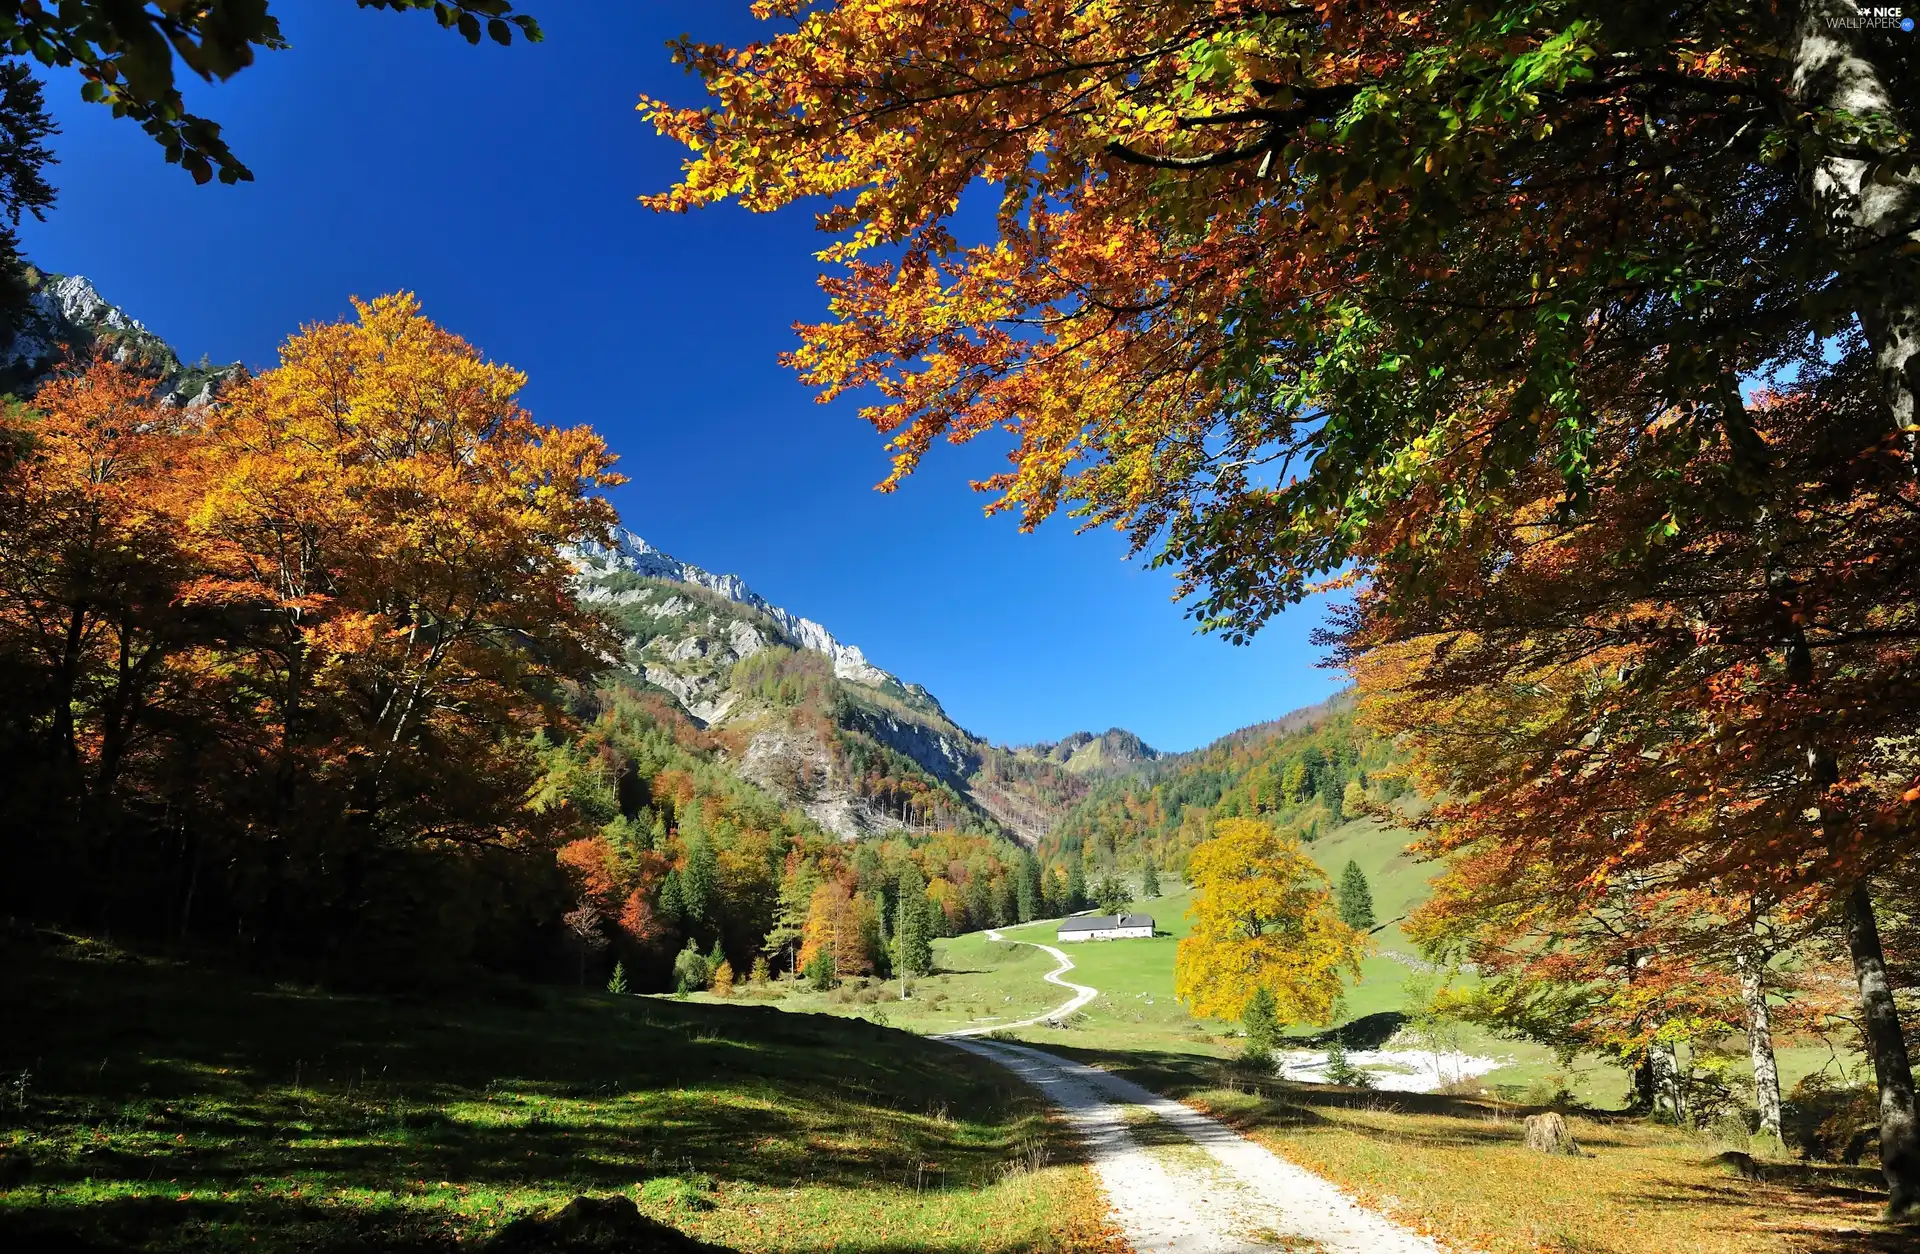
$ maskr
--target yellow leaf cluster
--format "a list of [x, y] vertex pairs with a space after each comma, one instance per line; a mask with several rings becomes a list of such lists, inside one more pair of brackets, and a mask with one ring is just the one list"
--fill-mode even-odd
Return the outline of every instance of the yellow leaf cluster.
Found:
[[1357, 976], [1367, 938], [1338, 919], [1326, 878], [1306, 854], [1298, 839], [1259, 821], [1231, 817], [1216, 824], [1213, 838], [1199, 846], [1189, 859], [1188, 876], [1196, 888], [1189, 914], [1193, 931], [1178, 944], [1175, 992], [1193, 1015], [1238, 1020], [1257, 988], [1271, 992], [1281, 1022], [1324, 1022], [1331, 1016], [1347, 971]]

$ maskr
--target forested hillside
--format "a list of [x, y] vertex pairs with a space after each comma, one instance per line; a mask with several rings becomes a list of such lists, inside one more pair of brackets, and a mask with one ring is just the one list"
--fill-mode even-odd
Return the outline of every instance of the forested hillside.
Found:
[[1063, 815], [1041, 847], [1042, 858], [1072, 862], [1078, 858], [1095, 867], [1138, 877], [1149, 863], [1160, 873], [1184, 874], [1188, 854], [1210, 835], [1217, 819], [1236, 817], [1263, 818], [1308, 842], [1369, 810], [1390, 805], [1408, 791], [1400, 757], [1391, 743], [1370, 734], [1356, 723], [1352, 699], [1343, 696], [1278, 720], [1241, 729], [1197, 751], [1164, 758], [1139, 774], [1095, 782], [1084, 799]]
[[355, 321], [305, 329], [263, 374], [192, 366], [80, 279], [30, 274], [27, 311], [1, 356], [26, 400], [7, 411], [0, 463], [8, 540], [0, 571], [6, 903], [16, 917], [223, 948], [260, 967], [343, 983], [440, 983], [476, 966], [599, 984], [616, 968], [636, 990], [743, 980], [829, 955], [832, 977], [887, 971], [904, 883], [932, 934], [984, 927], [1088, 902], [1080, 865], [1044, 867], [1026, 850], [1090, 785], [1153, 760], [1138, 738], [1117, 730], [1019, 750], [990, 745], [955, 725], [933, 695], [876, 667], [821, 626], [763, 601], [740, 581], [673, 560], [618, 528], [600, 490], [620, 481], [597, 435], [538, 426], [515, 401], [524, 379], [431, 323], [406, 295], [359, 306]]

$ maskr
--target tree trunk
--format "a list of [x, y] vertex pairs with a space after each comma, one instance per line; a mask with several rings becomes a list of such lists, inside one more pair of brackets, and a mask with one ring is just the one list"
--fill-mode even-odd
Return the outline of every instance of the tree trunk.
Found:
[[[1822, 152], [1804, 172], [1803, 186], [1821, 226], [1832, 241], [1844, 289], [1868, 339], [1893, 427], [1902, 435], [1910, 457], [1914, 455], [1920, 378], [1920, 256], [1912, 250], [1920, 241], [1920, 172], [1910, 165], [1900, 171], [1870, 160], [1857, 144], [1847, 144], [1848, 156]], [[1792, 67], [1789, 89], [1794, 108], [1843, 112], [1857, 118], [1884, 115], [1906, 131], [1877, 58], [1895, 58], [1894, 33], [1860, 29], [1855, 0], [1804, 0], [1788, 52]]]
[[1766, 956], [1757, 945], [1742, 946], [1735, 956], [1747, 1018], [1749, 1044], [1753, 1073], [1754, 1098], [1759, 1119], [1759, 1133], [1777, 1140], [1781, 1137], [1781, 1099], [1779, 1075], [1771, 1033], [1770, 1016], [1765, 981]]
[[1636, 1111], [1652, 1114], [1656, 1107], [1656, 1089], [1654, 1067], [1651, 1050], [1642, 1050], [1632, 1068], [1633, 1106]]
[[1889, 1186], [1889, 1213], [1898, 1218], [1920, 1213], [1920, 1123], [1916, 1122], [1915, 1090], [1910, 1062], [1889, 984], [1873, 906], [1865, 882], [1857, 882], [1843, 901], [1847, 939], [1859, 988], [1862, 1030], [1873, 1061], [1880, 1096], [1881, 1154], [1884, 1174]]
[[1657, 1042], [1649, 1047], [1655, 1090], [1655, 1114], [1665, 1112], [1676, 1126], [1684, 1125], [1686, 1112], [1676, 1049], [1673, 1045]]
[[[1858, 989], [1862, 1033], [1873, 1059], [1880, 1100], [1883, 1172], [1889, 1187], [1888, 1213], [1897, 1218], [1920, 1213], [1920, 1128], [1916, 1122], [1916, 1104], [1913, 1077], [1896, 1007], [1886, 975], [1885, 962], [1872, 903], [1864, 878], [1857, 878], [1842, 901], [1842, 913]], [[1806, 746], [1807, 775], [1819, 801], [1818, 820], [1837, 833], [1846, 826], [1846, 815], [1828, 808], [1830, 796], [1841, 779], [1838, 761], [1816, 741]], [[1815, 681], [1812, 660], [1803, 629], [1796, 624], [1790, 632], [1785, 665], [1791, 681], [1804, 689]]]

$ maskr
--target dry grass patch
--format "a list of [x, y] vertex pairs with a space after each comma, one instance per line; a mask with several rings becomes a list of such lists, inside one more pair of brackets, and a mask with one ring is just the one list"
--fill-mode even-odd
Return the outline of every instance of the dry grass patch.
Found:
[[1547, 1156], [1523, 1148], [1520, 1120], [1528, 1110], [1494, 1102], [1306, 1088], [1259, 1092], [1208, 1087], [1184, 1095], [1188, 1103], [1220, 1118], [1283, 1156], [1340, 1184], [1365, 1203], [1445, 1242], [1494, 1254], [1834, 1254], [1915, 1249], [1920, 1233], [1882, 1224], [1877, 1171], [1779, 1163], [1762, 1183], [1739, 1178], [1713, 1163], [1719, 1145], [1674, 1130], [1631, 1119], [1573, 1117], [1568, 1121], [1585, 1154], [1579, 1158]]

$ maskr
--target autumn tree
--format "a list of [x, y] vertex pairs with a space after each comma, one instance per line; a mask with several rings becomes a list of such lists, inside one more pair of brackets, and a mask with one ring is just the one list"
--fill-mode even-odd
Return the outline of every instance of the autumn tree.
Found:
[[[1758, 912], [1839, 928], [1852, 961], [1864, 1042], [1881, 1084], [1883, 1160], [1897, 1211], [1910, 1205], [1920, 1154], [1914, 1131], [1911, 1071], [1880, 944], [1871, 886], [1913, 856], [1920, 767], [1910, 749], [1917, 579], [1911, 520], [1920, 501], [1905, 448], [1890, 438], [1837, 465], [1831, 450], [1861, 443], [1882, 419], [1861, 376], [1862, 360], [1807, 360], [1794, 392], [1756, 396], [1744, 411], [1760, 442], [1753, 450], [1728, 443], [1700, 456], [1676, 487], [1620, 498], [1601, 516], [1559, 511], [1557, 481], [1543, 470], [1515, 480], [1511, 513], [1487, 523], [1482, 553], [1433, 564], [1436, 597], [1416, 604], [1369, 591], [1349, 618], [1342, 645], [1369, 692], [1368, 715], [1411, 747], [1423, 788], [1456, 799], [1434, 810], [1435, 852], [1476, 869], [1466, 901], [1498, 901], [1527, 882], [1540, 910], [1561, 884], [1594, 891], [1622, 885], [1637, 894], [1689, 894], [1693, 928], [1724, 920], [1720, 952], [1738, 961]], [[1673, 422], [1641, 432], [1615, 427], [1592, 450], [1596, 466], [1640, 455], [1646, 444], [1685, 437]], [[1675, 489], [1706, 498], [1734, 491], [1705, 524], [1674, 530], [1667, 495]], [[1488, 562], [1502, 569], [1490, 587], [1482, 575]]]
[[[369, 877], [412, 848], [509, 848], [537, 833], [526, 805], [536, 767], [521, 739], [555, 717], [552, 683], [596, 671], [606, 629], [572, 598], [564, 546], [605, 534], [615, 515], [596, 490], [620, 481], [597, 434], [539, 426], [515, 399], [526, 379], [428, 321], [410, 295], [357, 303], [355, 321], [311, 326], [282, 346], [280, 365], [246, 382], [206, 418], [198, 460], [207, 485], [188, 522], [206, 571], [186, 596], [243, 624], [227, 667], [235, 698], [266, 711], [246, 743], [247, 783], [231, 800], [280, 833], [259, 919], [270, 928], [311, 907], [332, 914], [328, 929], [351, 928]], [[329, 893], [289, 895], [291, 876], [325, 859]]]
[[[157, 834], [138, 850], [119, 842], [127, 810], [191, 812], [198, 796], [173, 775], [182, 741], [193, 740], [206, 712], [191, 653], [219, 636], [222, 623], [180, 602], [200, 566], [185, 524], [197, 481], [195, 434], [178, 411], [154, 401], [152, 382], [100, 361], [81, 374], [44, 384], [31, 407], [9, 407], [0, 419], [0, 668], [0, 767], [13, 775], [4, 810], [14, 907], [31, 911], [68, 900], [67, 887], [87, 886], [86, 912], [109, 907], [119, 892], [150, 893], [161, 846], [179, 839], [180, 833]], [[110, 865], [128, 873], [124, 880], [97, 873]], [[168, 724], [187, 734], [175, 740], [159, 734]]]
[[[128, 929], [186, 933], [207, 921], [255, 945], [260, 956], [343, 977], [402, 978], [413, 962], [461, 963], [493, 944], [511, 949], [538, 932], [552, 945], [562, 912], [575, 906], [583, 943], [622, 909], [606, 848], [569, 813], [529, 805], [541, 763], [535, 732], [568, 721], [555, 702], [561, 685], [597, 671], [604, 629], [572, 599], [564, 547], [603, 534], [613, 515], [597, 490], [618, 481], [598, 436], [538, 426], [514, 401], [523, 379], [427, 321], [408, 297], [362, 304], [357, 322], [311, 327], [284, 345], [281, 363], [193, 414], [153, 401], [152, 382], [105, 363], [46, 385], [31, 408], [6, 413], [0, 491], [8, 541], [0, 550], [0, 725], [8, 742], [9, 812], [42, 806], [35, 859], [78, 858], [100, 909]], [[8, 882], [41, 885], [33, 913], [57, 918], [69, 904], [49, 899], [46, 884], [73, 881], [14, 863]]]
[[1193, 851], [1187, 872], [1196, 896], [1187, 913], [1193, 926], [1176, 951], [1175, 989], [1191, 1014], [1238, 1021], [1258, 989], [1271, 994], [1277, 1019], [1285, 1023], [1327, 1021], [1343, 988], [1343, 972], [1357, 977], [1366, 939], [1337, 918], [1324, 876], [1293, 837], [1253, 819], [1221, 819], [1213, 838]]
[[[1241, 634], [1354, 558], [1356, 541], [1393, 524], [1417, 489], [1449, 489], [1434, 526], [1398, 532], [1401, 547], [1471, 544], [1473, 517], [1516, 464], [1552, 467], [1574, 505], [1605, 491], [1586, 455], [1599, 415], [1620, 410], [1645, 423], [1671, 413], [1695, 436], [1624, 467], [1632, 482], [1653, 483], [1702, 440], [1739, 437], [1738, 378], [1785, 359], [1821, 329], [1855, 324], [1882, 433], [1913, 426], [1920, 339], [1908, 102], [1920, 97], [1911, 57], [1855, 22], [1843, 0], [1812, 0], [1763, 12], [1703, 5], [1678, 13], [1637, 3], [1573, 10], [1451, 1], [1275, 10], [1161, 0], [1124, 9], [1042, 2], [995, 21], [976, 6], [887, 1], [812, 5], [787, 28], [742, 49], [683, 41], [673, 49], [711, 93], [708, 109], [643, 99], [643, 114], [692, 151], [679, 184], [647, 202], [676, 211], [733, 199], [761, 211], [825, 195], [830, 321], [806, 329], [793, 363], [828, 396], [875, 386], [866, 416], [891, 436], [895, 484], [938, 441], [1012, 431], [1011, 468], [981, 484], [1031, 526], [1062, 506], [1119, 526], [1181, 568], [1214, 623]], [[998, 190], [997, 212], [984, 242], [954, 221], [967, 191], [982, 182]]]
[[787, 860], [779, 889], [778, 906], [773, 925], [765, 937], [766, 948], [773, 953], [786, 952], [788, 969], [793, 979], [798, 980], [803, 964], [800, 960], [798, 947], [804, 936], [813, 894], [819, 886], [820, 878], [817, 863], [791, 854]]
[[[787, 30], [743, 50], [684, 42], [676, 50], [714, 96], [710, 110], [642, 102], [656, 127], [694, 149], [680, 184], [651, 201], [674, 211], [731, 198], [763, 211], [824, 195], [830, 321], [806, 329], [793, 363], [828, 397], [873, 387], [865, 415], [890, 437], [894, 485], [939, 441], [1012, 432], [1010, 468], [981, 484], [1031, 527], [1061, 508], [1121, 528], [1180, 572], [1206, 624], [1240, 638], [1329, 578], [1362, 579], [1392, 612], [1474, 601], [1506, 577], [1510, 518], [1593, 522], [1616, 564], [1585, 567], [1610, 591], [1662, 541], [1710, 545], [1733, 528], [1770, 545], [1779, 511], [1751, 487], [1778, 472], [1747, 403], [1747, 381], [1836, 366], [1856, 398], [1802, 456], [1829, 473], [1884, 455], [1912, 470], [1920, 373], [1920, 169], [1911, 158], [1916, 62], [1839, 0], [1750, 8], [1550, 8], [1518, 3], [1232, 9], [1167, 0], [1126, 9], [1048, 3], [991, 18], [973, 6], [884, 1], [812, 6]], [[1920, 1206], [1920, 1142], [1866, 881], [1913, 823], [1865, 821], [1848, 790], [1880, 772], [1885, 750], [1850, 733], [1856, 707], [1817, 665], [1802, 594], [1816, 585], [1787, 565], [1772, 616], [1686, 614], [1695, 637], [1753, 639], [1799, 677], [1777, 724], [1794, 749], [1767, 766], [1823, 814], [1816, 835], [1849, 932], [1884, 1097], [1883, 1133], [1896, 1211]], [[1846, 510], [1802, 516], [1790, 532], [1843, 548], [1856, 517]], [[988, 239], [955, 222], [966, 192], [984, 182], [999, 191]]]

